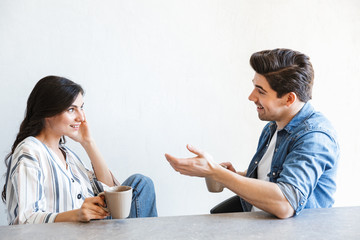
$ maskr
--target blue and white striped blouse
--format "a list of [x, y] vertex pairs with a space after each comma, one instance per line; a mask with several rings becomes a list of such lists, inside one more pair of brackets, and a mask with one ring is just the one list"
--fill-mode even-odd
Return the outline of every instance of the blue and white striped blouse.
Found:
[[92, 197], [102, 191], [102, 188], [107, 186], [97, 181], [94, 173], [88, 170], [82, 162], [70, 149], [65, 146], [60, 147], [66, 154], [67, 170], [64, 164], [53, 151], [40, 141], [34, 137], [28, 137], [19, 144], [15, 150], [8, 168], [7, 179], [6, 203], [8, 212], [8, 224], [41, 223], [55, 222], [54, 221], [58, 213], [80, 208], [85, 198]]

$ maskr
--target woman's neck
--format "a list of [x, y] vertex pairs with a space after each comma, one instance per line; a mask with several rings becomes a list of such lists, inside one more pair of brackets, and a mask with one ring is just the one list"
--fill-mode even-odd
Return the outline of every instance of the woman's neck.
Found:
[[61, 137], [51, 135], [51, 134], [46, 133], [46, 131], [42, 131], [39, 135], [36, 136], [37, 139], [43, 143], [48, 147], [54, 150], [58, 149], [59, 147], [59, 142]]

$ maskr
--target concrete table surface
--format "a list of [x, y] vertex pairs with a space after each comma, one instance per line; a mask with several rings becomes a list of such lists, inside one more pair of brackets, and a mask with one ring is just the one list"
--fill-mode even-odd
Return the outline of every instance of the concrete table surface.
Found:
[[4, 226], [0, 226], [0, 239], [34, 239], [38, 240], [45, 239], [108, 239], [169, 239], [173, 240], [180, 239], [292, 239], [360, 239], [360, 207], [344, 207], [340, 208], [318, 209], [304, 210], [299, 216], [282, 220], [264, 212], [238, 213], [233, 213], [210, 215], [197, 215], [133, 219], [111, 220], [104, 220], [92, 221], [88, 223], [55, 223], [26, 225]]

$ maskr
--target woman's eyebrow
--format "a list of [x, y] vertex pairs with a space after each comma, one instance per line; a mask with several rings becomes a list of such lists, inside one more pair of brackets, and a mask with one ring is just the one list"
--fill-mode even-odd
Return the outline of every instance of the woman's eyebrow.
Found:
[[[71, 105], [70, 106], [70, 107], [79, 108], [79, 106], [73, 104]], [[80, 107], [81, 109], [84, 105], [84, 102]]]

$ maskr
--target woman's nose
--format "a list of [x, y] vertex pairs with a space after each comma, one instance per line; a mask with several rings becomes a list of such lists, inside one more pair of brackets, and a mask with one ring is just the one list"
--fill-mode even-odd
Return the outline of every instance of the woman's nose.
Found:
[[82, 122], [85, 120], [85, 115], [83, 111], [84, 110], [79, 110], [77, 113], [77, 120], [76, 118], [77, 121]]

